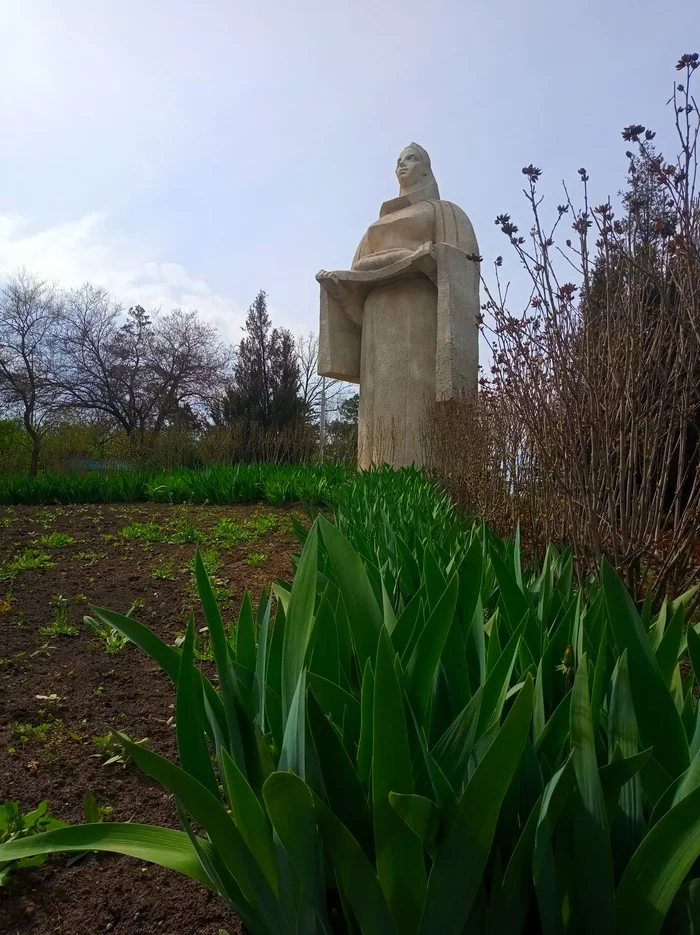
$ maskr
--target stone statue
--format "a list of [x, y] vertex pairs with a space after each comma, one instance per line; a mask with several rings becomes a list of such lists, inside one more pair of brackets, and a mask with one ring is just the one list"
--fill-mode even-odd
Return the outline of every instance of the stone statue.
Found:
[[321, 285], [319, 375], [360, 383], [358, 462], [361, 469], [384, 461], [398, 466], [423, 462], [424, 421], [432, 402], [454, 398], [477, 388], [479, 288], [478, 246], [471, 223], [461, 208], [440, 198], [427, 151], [413, 142], [400, 153], [396, 169], [400, 187], [399, 197], [383, 203], [378, 220], [371, 224], [357, 250], [350, 271], [320, 271], [316, 277]]

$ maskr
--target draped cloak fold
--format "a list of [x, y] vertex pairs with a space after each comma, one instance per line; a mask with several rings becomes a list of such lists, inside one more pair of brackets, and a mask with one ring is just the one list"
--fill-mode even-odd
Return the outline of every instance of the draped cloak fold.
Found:
[[[426, 190], [387, 201], [381, 208], [380, 219], [412, 205], [427, 203], [432, 209], [432, 236], [409, 257], [380, 269], [356, 270], [358, 263], [372, 254], [366, 233], [355, 254], [352, 271], [319, 275], [321, 298], [318, 374], [351, 382], [376, 383], [380, 396], [369, 398], [372, 387], [360, 387], [360, 439], [370, 451], [360, 456], [361, 467], [382, 459], [398, 464], [421, 460], [418, 441], [406, 445], [404, 453], [382, 458], [377, 445], [377, 419], [383, 405], [387, 421], [412, 422], [415, 434], [418, 416], [409, 402], [408, 411], [397, 412], [391, 397], [397, 382], [419, 383], [423, 394], [435, 400], [451, 399], [476, 388], [478, 363], [479, 270], [477, 241], [469, 218], [457, 205], [426, 195]], [[396, 344], [407, 341], [403, 354], [397, 354]], [[437, 186], [431, 186], [427, 193], [437, 195]], [[432, 401], [426, 398], [422, 410]]]

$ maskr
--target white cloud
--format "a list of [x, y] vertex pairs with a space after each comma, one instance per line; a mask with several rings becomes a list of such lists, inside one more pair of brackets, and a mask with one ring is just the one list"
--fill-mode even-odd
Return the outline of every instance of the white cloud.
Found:
[[139, 304], [148, 309], [161, 308], [166, 311], [176, 307], [196, 308], [208, 319], [217, 325], [226, 339], [238, 341], [245, 314], [241, 306], [228, 297], [217, 294], [204, 279], [194, 276], [182, 265], [157, 257], [158, 251], [135, 235], [110, 229], [105, 214], [94, 212], [74, 220], [42, 229], [25, 218], [0, 215], [0, 269], [6, 274], [23, 267], [66, 288], [77, 286], [88, 280], [109, 290], [115, 300], [127, 307]]

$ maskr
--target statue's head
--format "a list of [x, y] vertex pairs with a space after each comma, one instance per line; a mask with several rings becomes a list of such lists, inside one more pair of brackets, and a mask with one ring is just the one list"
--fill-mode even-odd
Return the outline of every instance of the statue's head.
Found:
[[401, 151], [397, 161], [396, 174], [399, 181], [401, 194], [407, 194], [435, 182], [431, 167], [430, 158], [426, 150], [422, 147], [415, 143], [411, 143]]

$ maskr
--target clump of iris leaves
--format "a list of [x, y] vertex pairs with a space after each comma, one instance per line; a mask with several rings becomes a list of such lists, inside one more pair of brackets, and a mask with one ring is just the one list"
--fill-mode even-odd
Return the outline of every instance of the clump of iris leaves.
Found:
[[437, 935], [543, 933], [599, 935], [691, 935], [700, 918], [700, 635], [684, 618], [690, 593], [672, 602], [636, 606], [612, 567], [604, 563], [599, 577], [575, 584], [570, 551], [550, 547], [542, 561], [522, 562], [519, 535], [502, 542], [482, 524], [467, 524], [417, 470], [362, 473], [343, 490], [331, 519], [317, 514], [309, 528], [296, 524], [302, 547], [291, 586], [278, 582], [256, 605], [246, 593], [235, 629], [225, 628], [200, 556], [196, 561], [196, 577], [217, 670], [210, 680], [195, 666], [193, 620], [179, 649], [167, 645], [137, 621], [98, 607], [92, 613], [136, 644], [162, 667], [175, 684], [179, 764], [123, 739], [135, 763], [174, 795], [183, 830], [110, 822], [61, 828], [1, 845], [0, 861], [62, 851], [108, 850], [159, 863], [201, 881], [235, 910], [253, 935]]

